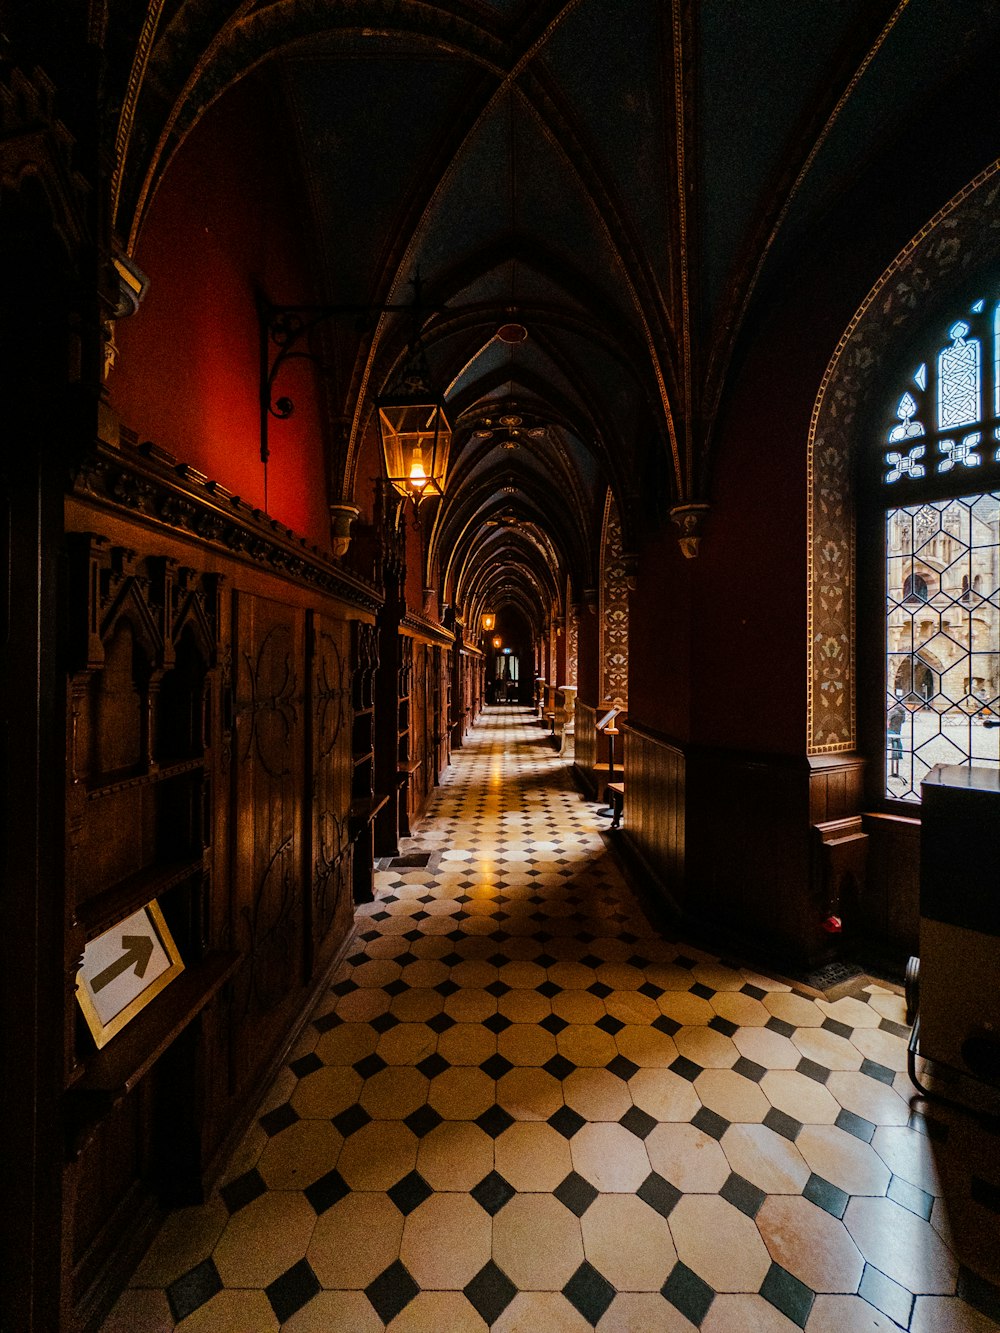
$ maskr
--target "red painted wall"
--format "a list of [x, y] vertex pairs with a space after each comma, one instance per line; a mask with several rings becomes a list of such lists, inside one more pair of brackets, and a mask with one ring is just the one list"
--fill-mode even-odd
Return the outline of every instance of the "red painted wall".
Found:
[[630, 598], [629, 623], [629, 720], [661, 733], [675, 742], [684, 742], [690, 737], [691, 665], [691, 592], [697, 571], [681, 555], [672, 524], [656, 533], [644, 544], [639, 554], [637, 586]]
[[806, 620], [807, 554], [807, 447], [811, 410], [826, 359], [800, 350], [805, 332], [791, 317], [778, 329], [763, 331], [739, 377], [720, 436], [705, 536], [691, 569], [691, 735], [702, 744], [790, 754], [803, 753], [806, 736], [807, 668]]
[[717, 429], [713, 472], [707, 496], [710, 506], [698, 555], [689, 561], [681, 555], [672, 524], [648, 540], [641, 554], [639, 586], [632, 599], [630, 622], [630, 717], [677, 742], [789, 755], [805, 753], [807, 725], [808, 434], [816, 393], [840, 332], [852, 312], [837, 286], [837, 271], [824, 272], [818, 262], [811, 265], [755, 332], [749, 356], [733, 370], [733, 388]]
[[592, 707], [597, 707], [599, 686], [598, 617], [596, 606], [585, 606], [581, 611], [579, 618], [578, 645], [578, 699]]
[[[208, 111], [168, 167], [143, 226], [134, 258], [151, 282], [140, 311], [116, 326], [120, 357], [107, 382], [111, 400], [123, 423], [225, 485], [257, 508], [264, 504], [264, 477], [259, 455], [259, 352], [255, 300], [257, 290], [279, 303], [303, 303], [316, 299], [303, 258], [311, 249], [301, 226], [306, 213], [292, 184], [289, 141], [282, 110], [266, 74], [249, 77]], [[281, 380], [278, 391], [292, 396], [296, 410], [290, 421], [270, 421], [269, 514], [318, 544], [330, 545], [323, 440], [312, 368], [298, 361]]]
[[[423, 530], [420, 523], [431, 523], [432, 515], [414, 511], [412, 503], [408, 500], [403, 504], [401, 521], [406, 524], [406, 569], [405, 592], [407, 609], [419, 615], [424, 614], [424, 547]], [[425, 503], [428, 509], [438, 502], [432, 500]]]

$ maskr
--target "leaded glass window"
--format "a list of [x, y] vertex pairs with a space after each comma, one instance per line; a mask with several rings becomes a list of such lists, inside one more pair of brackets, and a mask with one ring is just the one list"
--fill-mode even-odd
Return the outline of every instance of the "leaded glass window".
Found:
[[1000, 301], [980, 298], [971, 305], [966, 316], [951, 320], [940, 343], [913, 369], [908, 383], [897, 388], [881, 443], [881, 482], [885, 493], [886, 615], [884, 768], [885, 796], [918, 803], [921, 781], [936, 764], [1000, 766]]

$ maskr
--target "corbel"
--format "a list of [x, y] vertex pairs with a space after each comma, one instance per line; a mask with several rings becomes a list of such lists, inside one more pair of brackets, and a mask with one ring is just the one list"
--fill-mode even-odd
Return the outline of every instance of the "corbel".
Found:
[[692, 559], [698, 555], [700, 543], [703, 533], [704, 520], [710, 508], [707, 503], [689, 503], [675, 506], [670, 511], [670, 518], [678, 530], [678, 541], [681, 551], [685, 558]]

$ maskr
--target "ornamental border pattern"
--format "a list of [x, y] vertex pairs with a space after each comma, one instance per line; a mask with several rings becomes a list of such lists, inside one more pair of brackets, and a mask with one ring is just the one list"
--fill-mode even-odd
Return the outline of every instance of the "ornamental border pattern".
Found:
[[376, 612], [385, 599], [380, 589], [336, 565], [326, 553], [217, 483], [153, 445], [112, 447], [100, 443], [78, 468], [73, 479], [72, 492], [80, 498], [169, 529], [173, 533], [218, 549], [368, 612]]
[[629, 592], [627, 583], [620, 516], [613, 494], [609, 489], [606, 503], [602, 533], [600, 609], [600, 659], [601, 669], [600, 696], [602, 704], [611, 704], [627, 708], [628, 688], [628, 658]]
[[854, 463], [861, 445], [857, 435], [883, 385], [883, 373], [904, 337], [927, 320], [941, 299], [942, 287], [973, 279], [979, 270], [1000, 260], [999, 159], [975, 178], [928, 221], [879, 278], [845, 330], [823, 376], [814, 407], [808, 437], [808, 512], [807, 516], [808, 606], [808, 753], [819, 754], [852, 750], [856, 745], [856, 537]]

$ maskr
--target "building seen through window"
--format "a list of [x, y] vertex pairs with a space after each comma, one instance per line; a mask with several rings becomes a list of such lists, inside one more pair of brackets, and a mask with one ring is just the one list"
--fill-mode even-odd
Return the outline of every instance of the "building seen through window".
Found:
[[967, 318], [951, 323], [946, 344], [917, 368], [895, 408], [895, 423], [884, 436], [882, 487], [892, 505], [885, 512], [886, 592], [885, 747], [885, 796], [919, 802], [921, 781], [937, 763], [1000, 767], [1000, 488], [1000, 303], [975, 302]]

